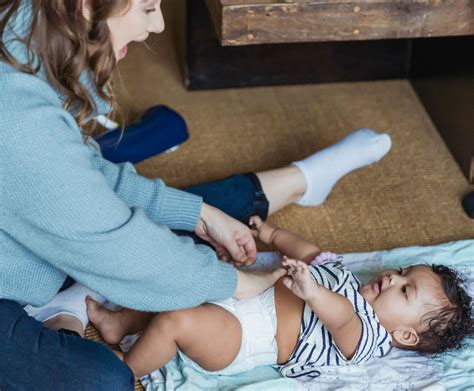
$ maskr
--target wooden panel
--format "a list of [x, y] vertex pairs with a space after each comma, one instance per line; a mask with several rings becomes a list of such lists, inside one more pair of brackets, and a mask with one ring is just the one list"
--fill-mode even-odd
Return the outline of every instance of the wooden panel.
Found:
[[278, 44], [222, 47], [217, 38], [206, 7], [202, 1], [187, 0], [187, 26], [186, 85], [190, 90], [271, 85], [370, 80], [408, 77], [409, 42], [405, 40], [387, 40], [348, 42], [326, 42], [287, 44]]
[[206, 0], [219, 38], [223, 46], [273, 43], [364, 40], [468, 35], [474, 34], [474, 0], [361, 0], [357, 1], [341, 0]]

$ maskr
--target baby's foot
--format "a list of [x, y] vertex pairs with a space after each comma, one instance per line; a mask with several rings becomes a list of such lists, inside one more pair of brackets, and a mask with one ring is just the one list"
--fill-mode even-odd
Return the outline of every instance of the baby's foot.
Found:
[[90, 321], [96, 328], [107, 343], [112, 344], [118, 344], [125, 336], [125, 331], [121, 321], [121, 311], [116, 312], [110, 311], [88, 296], [86, 299], [87, 309], [87, 314]]
[[287, 270], [281, 268], [271, 272], [238, 272], [239, 280], [238, 289], [235, 293], [233, 297], [236, 299], [241, 300], [251, 298], [261, 293], [267, 289], [275, 285], [275, 284], [279, 279], [287, 274]]

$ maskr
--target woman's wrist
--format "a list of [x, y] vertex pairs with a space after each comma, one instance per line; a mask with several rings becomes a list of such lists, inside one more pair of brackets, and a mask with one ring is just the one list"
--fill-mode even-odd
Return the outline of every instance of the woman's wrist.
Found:
[[215, 216], [215, 212], [216, 208], [212, 207], [212, 206], [203, 202], [202, 204], [199, 219], [196, 228], [200, 227], [202, 229], [207, 232], [209, 224], [212, 224], [212, 219], [213, 213]]
[[249, 273], [241, 271], [237, 269], [236, 268], [237, 276], [237, 284], [236, 289], [233, 296], [234, 299], [243, 300], [241, 299], [249, 298], [249, 292], [254, 284], [252, 284], [252, 280], [249, 274]]
[[205, 203], [203, 203], [199, 220], [194, 231], [199, 237], [211, 243], [221, 260], [228, 261], [232, 261], [241, 266], [247, 266], [253, 264], [256, 259], [256, 246], [255, 241], [249, 229], [246, 225], [225, 213], [219, 209]]
[[237, 275], [237, 286], [234, 293], [233, 298], [241, 300], [253, 297], [273, 286], [281, 278], [287, 274], [286, 269], [281, 268], [271, 272], [243, 272], [236, 269]]
[[209, 215], [210, 212], [211, 214], [211, 209], [212, 207], [204, 202], [203, 202], [201, 207], [200, 218], [201, 220], [205, 222]]
[[235, 269], [237, 274], [237, 283], [235, 291], [233, 295], [233, 298], [238, 299], [240, 298], [240, 296], [242, 293], [246, 284], [246, 278], [247, 280], [245, 273], [237, 269]]

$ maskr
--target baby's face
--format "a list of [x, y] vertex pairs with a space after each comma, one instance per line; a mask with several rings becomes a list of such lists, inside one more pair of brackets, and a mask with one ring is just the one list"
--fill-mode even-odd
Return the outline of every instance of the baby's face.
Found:
[[384, 271], [360, 288], [359, 292], [371, 305], [383, 326], [390, 332], [404, 328], [414, 328], [422, 332], [425, 328], [421, 322], [424, 315], [446, 303], [447, 298], [443, 290], [440, 278], [434, 273], [430, 267], [423, 265], [415, 265], [404, 269], [395, 270], [391, 269]]

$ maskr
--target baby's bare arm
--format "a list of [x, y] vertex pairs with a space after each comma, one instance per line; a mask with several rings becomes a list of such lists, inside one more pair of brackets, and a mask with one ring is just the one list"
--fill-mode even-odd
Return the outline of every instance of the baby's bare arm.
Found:
[[351, 359], [355, 353], [362, 333], [362, 326], [361, 321], [356, 314], [352, 305], [349, 300], [345, 297], [328, 289], [323, 286], [317, 284], [316, 296], [307, 301], [313, 311], [323, 323], [331, 334], [337, 346], [347, 359]]
[[316, 245], [285, 229], [276, 226], [268, 222], [263, 222], [259, 217], [253, 216], [250, 223], [255, 226], [254, 235], [264, 243], [273, 245], [280, 252], [288, 257], [301, 260], [306, 263], [308, 263], [321, 252], [321, 249]]
[[347, 359], [351, 359], [357, 348], [362, 331], [362, 324], [349, 300], [346, 297], [332, 291], [317, 283], [312, 277], [307, 264], [297, 260], [284, 258], [283, 265], [289, 267], [289, 275], [292, 277], [285, 277], [283, 281], [286, 286], [296, 295], [306, 301], [313, 311], [323, 323], [331, 334], [336, 344]]
[[292, 258], [301, 259], [303, 262], [308, 263], [316, 257], [322, 250], [316, 245], [306, 240], [291, 232], [281, 228], [279, 228], [274, 235], [272, 243], [278, 250], [280, 252]]

